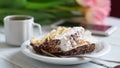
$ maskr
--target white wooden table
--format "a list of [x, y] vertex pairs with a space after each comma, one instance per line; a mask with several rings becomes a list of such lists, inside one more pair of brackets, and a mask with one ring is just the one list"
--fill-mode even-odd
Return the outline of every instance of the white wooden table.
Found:
[[[103, 68], [105, 67], [94, 64], [90, 62], [84, 64], [76, 65], [67, 66], [57, 65], [45, 63], [32, 59], [28, 57], [21, 53], [20, 48], [21, 47], [16, 47], [10, 46], [5, 43], [5, 37], [3, 27], [0, 27], [0, 68], [57, 68], [55, 67], [60, 68]], [[120, 27], [120, 19], [111, 17], [110, 17], [106, 19], [105, 22], [107, 24], [113, 25], [118, 27], [118, 29], [111, 35], [107, 37], [95, 36], [97, 37], [101, 40], [102, 40], [109, 43], [111, 45], [111, 49], [110, 52], [100, 58], [102, 58], [115, 60], [119, 60], [120, 62], [120, 29], [119, 31]], [[43, 33], [45, 33], [49, 31], [50, 31], [49, 27], [43, 27]], [[117, 64], [108, 63], [104, 62], [103, 62], [101, 62], [109, 66], [113, 66]]]

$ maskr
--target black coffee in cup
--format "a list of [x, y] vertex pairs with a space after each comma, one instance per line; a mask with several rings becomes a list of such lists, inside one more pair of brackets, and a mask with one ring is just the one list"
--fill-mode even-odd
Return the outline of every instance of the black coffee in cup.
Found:
[[11, 20], [25, 20], [32, 19], [30, 17], [22, 16], [17, 16], [19, 17], [15, 16], [17, 17], [12, 17]]

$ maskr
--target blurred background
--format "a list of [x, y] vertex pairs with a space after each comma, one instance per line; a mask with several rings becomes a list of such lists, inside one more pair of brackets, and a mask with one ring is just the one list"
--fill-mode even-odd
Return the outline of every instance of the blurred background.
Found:
[[[22, 15], [30, 15], [34, 17], [35, 17], [35, 22], [39, 23], [43, 25], [47, 25], [50, 24], [57, 19], [64, 18], [74, 17], [74, 16], [70, 11], [75, 9], [77, 5], [72, 1], [74, 0], [68, 1], [70, 0], [0, 0], [0, 24], [3, 24], [3, 18], [8, 15], [15, 15], [13, 14]], [[70, 6], [74, 6], [74, 7], [73, 8], [69, 8]]]
[[[18, 14], [23, 15], [30, 15], [34, 17], [35, 17], [35, 22], [39, 23], [43, 25], [47, 25], [52, 23], [54, 21], [58, 19], [65, 18], [67, 18], [79, 16], [79, 17], [83, 16], [82, 14], [76, 15], [71, 13], [71, 10], [76, 10], [78, 6], [77, 4], [72, 1], [74, 0], [0, 0], [0, 24], [4, 25], [3, 24], [3, 18], [8, 15]], [[111, 0], [112, 5], [111, 8], [112, 9], [110, 14], [110, 16], [119, 17], [120, 17], [120, 13], [118, 12], [120, 12], [119, 8], [120, 4], [119, 5], [120, 1], [120, 0]], [[69, 8], [70, 7], [72, 8]], [[80, 8], [79, 9], [80, 11]]]
[[120, 6], [119, 8], [120, 4], [120, 0], [111, 0], [112, 6], [111, 4], [111, 9], [112, 9], [110, 14], [111, 16], [120, 18]]

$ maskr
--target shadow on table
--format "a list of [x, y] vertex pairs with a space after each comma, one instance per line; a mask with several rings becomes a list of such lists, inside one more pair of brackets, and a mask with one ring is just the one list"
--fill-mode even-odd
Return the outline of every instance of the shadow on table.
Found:
[[5, 42], [0, 42], [0, 50], [3, 50], [13, 48], [11, 49], [16, 48], [20, 48], [15, 46], [10, 45]]
[[102, 67], [88, 62], [88, 63], [73, 65], [59, 65], [46, 63], [36, 60], [30, 58], [25, 55], [20, 51], [15, 51], [17, 52], [13, 52], [7, 57], [9, 61], [10, 61], [24, 68], [57, 68], [55, 67], [60, 68], [102, 68]]

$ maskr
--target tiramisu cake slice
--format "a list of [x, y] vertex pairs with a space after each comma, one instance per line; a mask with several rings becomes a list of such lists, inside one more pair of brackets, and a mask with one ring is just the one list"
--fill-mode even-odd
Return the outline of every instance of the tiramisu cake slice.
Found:
[[43, 50], [57, 56], [61, 55], [62, 56], [77, 55], [83, 54], [90, 53], [93, 51], [94, 51], [95, 47], [95, 43], [97, 43], [93, 40], [92, 39], [91, 32], [84, 29], [85, 28], [79, 27], [68, 28], [64, 27], [58, 27], [58, 28], [51, 31], [51, 32], [44, 36], [39, 40], [38, 40], [34, 38], [31, 39], [31, 45], [36, 53], [45, 55], [42, 50]]

